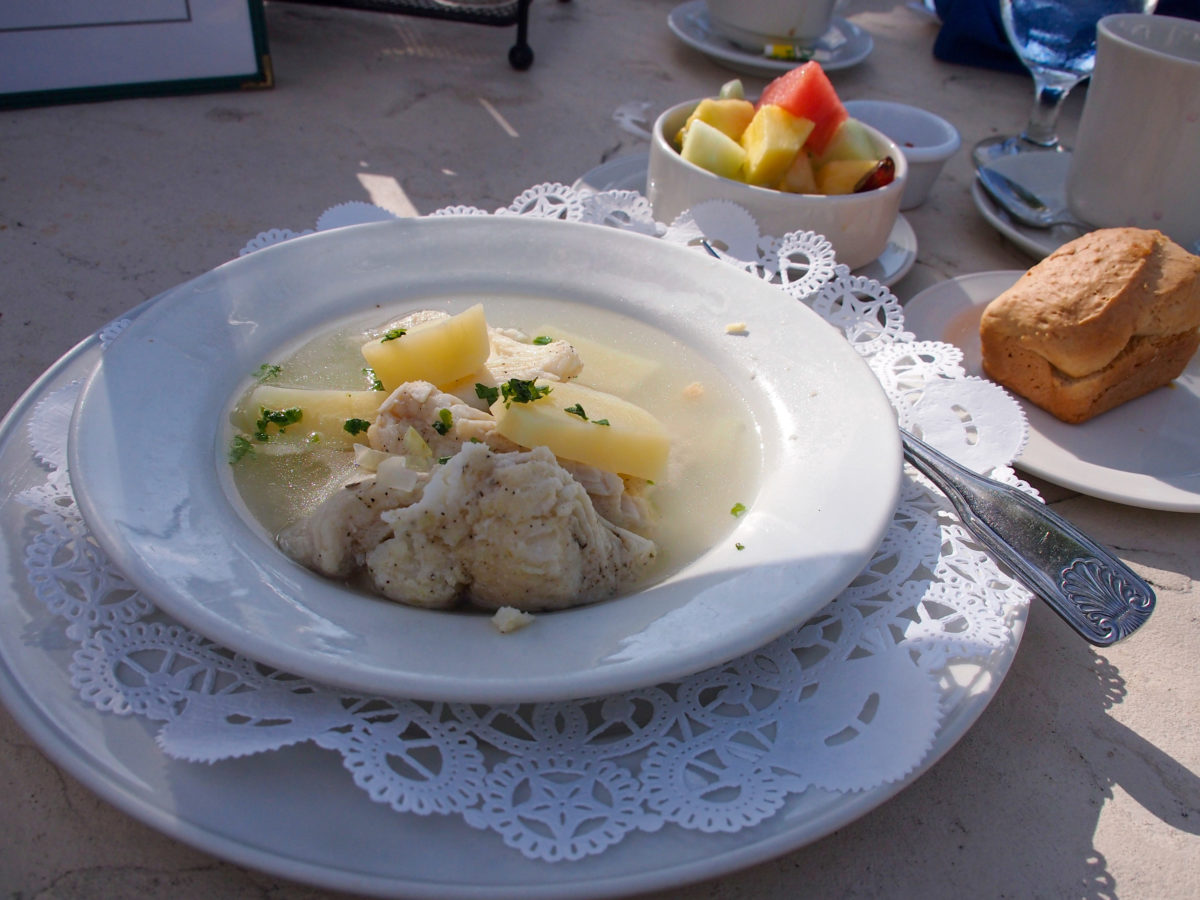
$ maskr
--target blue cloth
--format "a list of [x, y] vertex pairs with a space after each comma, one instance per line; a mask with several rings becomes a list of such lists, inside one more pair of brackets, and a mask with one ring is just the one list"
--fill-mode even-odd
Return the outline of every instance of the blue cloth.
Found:
[[[999, 0], [935, 0], [935, 7], [942, 24], [933, 48], [934, 57], [942, 61], [1004, 71], [1021, 73], [1027, 71], [1009, 45], [999, 10]], [[1200, 20], [1200, 0], [1159, 0], [1156, 14]]]
[[935, 6], [942, 24], [933, 47], [933, 56], [942, 61], [1010, 72], [1025, 73], [1026, 69], [1012, 49], [1003, 26], [999, 8], [999, 0], [935, 0]]

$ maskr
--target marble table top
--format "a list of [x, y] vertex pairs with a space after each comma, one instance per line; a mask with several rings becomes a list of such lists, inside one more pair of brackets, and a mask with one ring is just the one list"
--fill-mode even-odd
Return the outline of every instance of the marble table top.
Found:
[[[459, 204], [495, 209], [533, 183], [574, 180], [610, 159], [646, 151], [646, 140], [613, 114], [621, 108], [655, 110], [714, 91], [732, 72], [674, 36], [666, 23], [674, 0], [545, 1], [531, 6], [532, 69], [517, 73], [505, 59], [512, 35], [502, 29], [280, 2], [267, 3], [266, 19], [276, 85], [270, 90], [124, 100], [0, 112], [0, 403], [6, 410], [59, 356], [120, 313], [235, 256], [248, 239], [268, 228], [309, 229], [320, 212], [346, 200], [370, 201], [403, 216]], [[1086, 645], [1043, 605], [1035, 603], [1012, 669], [980, 720], [931, 771], [890, 801], [820, 841], [716, 879], [657, 892], [655, 900], [862, 896], [1196, 897], [1200, 891], [1200, 745], [1193, 716], [1200, 703], [1197, 625], [1200, 521], [1195, 515], [1123, 506], [1031, 478], [1058, 511], [1117, 552], [1159, 592], [1156, 615], [1134, 638], [1101, 651]], [[118, 811], [61, 770], [1, 708], [0, 890], [11, 896], [100, 897], [331, 897], [337, 894], [216, 859]], [[844, 99], [887, 99], [925, 106], [956, 124], [968, 149], [978, 139], [1021, 127], [1033, 97], [1028, 77], [936, 62], [930, 53], [938, 24], [913, 5], [887, 0], [844, 0], [837, 13], [872, 36], [873, 50], [863, 61], [832, 73]], [[989, 225], [971, 199], [971, 164], [964, 148], [948, 165], [926, 204], [905, 213], [920, 243], [915, 266], [893, 289], [902, 302], [943, 279], [983, 271], [1027, 268], [1035, 260]], [[1085, 97], [1081, 88], [1068, 100], [1061, 131], [1069, 141]], [[764, 79], [743, 76], [752, 93]]]

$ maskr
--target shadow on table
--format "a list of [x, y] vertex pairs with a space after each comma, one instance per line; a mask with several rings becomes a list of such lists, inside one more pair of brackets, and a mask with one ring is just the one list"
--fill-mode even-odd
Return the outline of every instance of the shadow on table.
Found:
[[[1180, 891], [1195, 877], [1186, 850], [1200, 830], [1200, 776], [1125, 722], [1146, 720], [1148, 707], [1160, 717], [1146, 732], [1168, 738], [1195, 728], [1193, 709], [1172, 705], [1171, 664], [1181, 661], [1170, 648], [1169, 629], [1186, 626], [1188, 598], [1155, 584], [1161, 604], [1142, 632], [1111, 648], [1099, 649], [1085, 643], [1041, 601], [1033, 601], [1022, 645], [996, 698], [960, 743], [919, 780], [870, 815], [809, 846], [735, 876], [733, 882], [750, 896], [783, 897], [801, 883], [806, 896], [918, 897], [933, 900], [967, 897], [1069, 897], [1084, 900], [1111, 900], [1134, 891], [1136, 879], [1120, 884], [1118, 871], [1145, 877], [1149, 866], [1162, 866], [1150, 884], [1161, 887], [1181, 878]], [[1148, 552], [1120, 553], [1125, 558], [1154, 567], [1151, 555], [1171, 552], [1181, 582], [1200, 580], [1200, 563], [1186, 551], [1198, 527], [1176, 514], [1130, 510], [1129, 516], [1146, 516]], [[694, 891], [656, 893], [654, 900], [726, 897], [712, 882]], [[1137, 682], [1126, 679], [1119, 662], [1137, 659]], [[1174, 844], [1154, 819], [1160, 820], [1186, 840]], [[1129, 847], [1112, 865], [1102, 850]], [[1101, 818], [1106, 805], [1121, 804], [1122, 815]], [[1155, 847], [1144, 844], [1147, 832], [1161, 837]], [[1127, 715], [1116, 715], [1128, 698], [1132, 707]], [[1147, 860], [1131, 868], [1129, 854]]]
[[[1027, 869], [1029, 882], [1017, 889], [1078, 890], [1077, 897], [1107, 900], [1117, 896], [1120, 886], [1099, 846], [1138, 841], [1136, 831], [1121, 836], [1101, 829], [1100, 810], [1123, 792], [1162, 822], [1186, 834], [1200, 835], [1200, 776], [1109, 713], [1124, 702], [1131, 688], [1105, 651], [1085, 645], [1041, 603], [1033, 607], [1026, 637], [1003, 690], [1004, 700], [988, 736], [976, 735], [976, 740], [1009, 741], [1008, 763], [995, 772], [1005, 780], [997, 787], [1020, 800], [997, 801], [997, 809], [1006, 809], [995, 837], [1002, 834], [1012, 866]], [[1187, 728], [1192, 711], [1163, 708], [1160, 715], [1174, 727]], [[995, 746], [986, 753], [988, 758], [1004, 750]], [[1137, 816], [1124, 820], [1136, 825]]]

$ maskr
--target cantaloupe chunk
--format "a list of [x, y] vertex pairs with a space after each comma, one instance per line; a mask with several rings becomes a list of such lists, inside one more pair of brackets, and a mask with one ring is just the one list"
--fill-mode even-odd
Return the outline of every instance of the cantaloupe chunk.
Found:
[[477, 304], [454, 316], [421, 324], [390, 340], [388, 334], [363, 345], [362, 354], [388, 393], [408, 381], [428, 381], [441, 388], [449, 385], [482, 367], [491, 353], [483, 305]]
[[811, 194], [819, 193], [812, 160], [807, 151], [801, 150], [795, 157], [778, 186], [779, 190], [796, 193]]
[[746, 156], [745, 151], [739, 143], [708, 123], [697, 119], [686, 129], [681, 150], [681, 157], [706, 170], [723, 177], [734, 179], [739, 179]]
[[[252, 435], [260, 430], [259, 422], [263, 410], [280, 411], [298, 408], [302, 416], [295, 423], [284, 427], [285, 434], [302, 437], [318, 433], [322, 442], [339, 442], [347, 444], [365, 441], [364, 435], [356, 437], [345, 429], [345, 424], [349, 419], [373, 420], [380, 406], [389, 394], [379, 391], [354, 391], [296, 388], [274, 385], [259, 385], [232, 411], [231, 422], [239, 431]], [[268, 423], [260, 429], [272, 437], [280, 433], [279, 425]]]
[[617, 396], [576, 384], [538, 381], [538, 387], [550, 387], [550, 392], [532, 402], [506, 404], [502, 398], [491, 405], [498, 433], [526, 448], [545, 446], [557, 456], [621, 474], [653, 480], [662, 479], [666, 472], [670, 443], [666, 427], [649, 412]]
[[878, 160], [835, 160], [828, 162], [816, 169], [816, 178], [820, 193], [834, 195], [850, 194], [861, 179], [878, 165]]
[[745, 179], [749, 184], [774, 187], [779, 183], [814, 128], [814, 122], [805, 118], [796, 116], [779, 106], [765, 105], [759, 107], [741, 137], [741, 145], [746, 150]]
[[733, 140], [738, 140], [754, 116], [754, 105], [745, 99], [727, 98], [704, 98], [693, 110], [680, 133], [679, 144], [689, 126], [695, 121], [703, 121], [711, 125]]

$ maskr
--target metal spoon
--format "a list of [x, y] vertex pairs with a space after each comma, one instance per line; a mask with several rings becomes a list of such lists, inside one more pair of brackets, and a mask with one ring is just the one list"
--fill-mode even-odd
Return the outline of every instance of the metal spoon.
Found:
[[1092, 227], [1074, 217], [1067, 209], [1050, 207], [1034, 192], [991, 167], [980, 167], [976, 172], [981, 184], [990, 197], [1014, 219], [1022, 224], [1036, 228], [1049, 228], [1056, 225], [1069, 225], [1081, 231], [1091, 231]]
[[[1017, 489], [971, 471], [901, 428], [904, 457], [950, 499], [965, 527], [1029, 589], [1049, 604], [1076, 632], [1095, 645], [1107, 646], [1131, 634], [1149, 618], [1157, 600], [1152, 588], [1121, 561], [1040, 502]], [[711, 256], [720, 257], [706, 239], [700, 243]]]
[[1025, 586], [1050, 605], [1074, 630], [1094, 645], [1108, 646], [1136, 631], [1149, 617], [1157, 600], [1152, 588], [1121, 561], [1040, 502], [1022, 491], [972, 472], [903, 429], [901, 433], [905, 459], [931, 480], [949, 498], [965, 527]]

